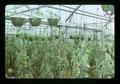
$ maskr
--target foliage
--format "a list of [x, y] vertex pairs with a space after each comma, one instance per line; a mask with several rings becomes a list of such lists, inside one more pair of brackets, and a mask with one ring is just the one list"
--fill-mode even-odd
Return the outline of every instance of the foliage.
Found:
[[[89, 37], [90, 40], [88, 42], [88, 37], [84, 37], [84, 39], [79, 39], [82, 37], [77, 38], [78, 42], [78, 44], [74, 43], [74, 40], [76, 39], [71, 39], [64, 42], [60, 39], [62, 38], [60, 37], [57, 39], [53, 39], [52, 37], [52, 41], [49, 41], [48, 37], [45, 37], [38, 35], [39, 36], [35, 36], [24, 34], [18, 34], [20, 35], [15, 37], [13, 36], [6, 36], [6, 43], [5, 64], [6, 74], [8, 74], [7, 71], [10, 67], [11, 68], [16, 71], [13, 73], [15, 74], [14, 76], [18, 78], [111, 78], [109, 77], [113, 78], [114, 76], [114, 46], [113, 42], [110, 42], [106, 40], [103, 44], [101, 40], [97, 40], [95, 35]], [[31, 38], [32, 40], [29, 39]]]
[[108, 13], [106, 12], [111, 11], [111, 15], [114, 14], [114, 6], [112, 5], [102, 5], [102, 10], [108, 14]]

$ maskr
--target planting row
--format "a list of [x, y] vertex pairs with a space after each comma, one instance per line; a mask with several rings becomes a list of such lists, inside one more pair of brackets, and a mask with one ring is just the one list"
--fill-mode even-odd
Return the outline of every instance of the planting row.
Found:
[[[104, 44], [102, 41], [96, 42], [98, 41], [93, 42], [89, 41], [80, 41], [81, 39], [79, 40], [79, 44], [75, 48], [76, 44], [73, 44], [72, 39], [71, 41], [61, 42], [63, 41], [53, 40], [52, 42], [46, 41], [38, 41], [34, 39], [30, 44], [25, 44], [21, 45], [21, 44], [14, 42], [20, 39], [18, 38], [14, 39], [11, 37], [8, 38], [6, 38], [6, 57], [5, 61], [6, 65], [5, 70], [6, 68], [6, 76], [8, 77], [27, 78], [109, 78], [114, 77], [114, 45], [112, 42], [108, 41], [104, 41]], [[40, 37], [39, 35], [39, 38], [47, 38], [45, 37]]]

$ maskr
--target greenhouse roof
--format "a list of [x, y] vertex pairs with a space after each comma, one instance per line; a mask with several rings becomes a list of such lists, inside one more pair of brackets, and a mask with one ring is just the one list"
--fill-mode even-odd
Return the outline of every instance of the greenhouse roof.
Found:
[[[42, 9], [46, 9], [46, 7], [48, 11], [48, 8], [52, 8], [53, 11], [55, 8], [65, 9], [63, 10], [60, 10], [61, 11], [67, 12], [68, 11], [63, 11], [65, 10], [74, 11], [79, 5], [8, 5], [7, 7], [6, 5], [6, 10], [7, 16], [9, 16], [23, 14], [23, 16], [26, 16], [24, 14], [32, 13], [31, 12], [32, 11], [38, 11], [36, 10], [45, 11]], [[80, 6], [76, 11], [76, 12], [80, 12], [90, 14], [95, 16], [96, 14], [96, 16], [107, 18], [108, 17], [106, 14], [106, 17], [105, 16], [105, 12], [102, 11], [101, 6], [102, 5], [81, 5]], [[56, 9], [56, 11], [60, 11], [58, 10], [60, 9]], [[36, 12], [33, 13], [34, 14]], [[85, 14], [84, 16], [86, 16]]]
[[[58, 23], [63, 24], [65, 25], [66, 23], [73, 26], [77, 25], [83, 27], [84, 27], [84, 24], [88, 25], [86, 26], [90, 28], [92, 27], [90, 26], [94, 27], [92, 26], [97, 27], [94, 25], [96, 25], [100, 28], [102, 27], [101, 22], [104, 26], [105, 25], [109, 22], [109, 15], [108, 15], [102, 10], [101, 5], [7, 5], [6, 8], [5, 13], [6, 19], [10, 19], [10, 17], [22, 17], [28, 19], [32, 17], [36, 17], [41, 18], [44, 20], [42, 21], [46, 21], [50, 16], [49, 12], [55, 13], [56, 15], [60, 17], [60, 22]], [[43, 15], [37, 14], [37, 10], [38, 11], [43, 13]], [[113, 20], [111, 21], [114, 21], [114, 17], [113, 15]]]

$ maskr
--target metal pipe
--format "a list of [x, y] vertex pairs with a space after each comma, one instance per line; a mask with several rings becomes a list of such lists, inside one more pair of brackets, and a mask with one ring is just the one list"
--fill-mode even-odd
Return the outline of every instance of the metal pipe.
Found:
[[[108, 21], [110, 20], [98, 17], [85, 14], [81, 13], [75, 12], [77, 14], [86, 16], [94, 18], [103, 20]], [[64, 11], [69, 12], [73, 12], [71, 11], [59, 8], [48, 6], [47, 7], [55, 9]]]
[[88, 30], [90, 30], [98, 32], [102, 32], [102, 30], [101, 29], [97, 29], [89, 28], [87, 26], [87, 28], [79, 26], [70, 26], [58, 25], [58, 27], [65, 27], [77, 29], [75, 28], [79, 29]]
[[67, 22], [69, 18], [73, 16], [73, 14], [77, 11], [78, 7], [79, 9], [81, 5], [80, 5], [75, 9], [74, 10], [70, 15], [70, 16], [64, 21]]

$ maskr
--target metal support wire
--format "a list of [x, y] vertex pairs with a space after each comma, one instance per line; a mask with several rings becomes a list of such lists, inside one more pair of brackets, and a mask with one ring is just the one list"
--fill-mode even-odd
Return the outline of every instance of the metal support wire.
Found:
[[[75, 12], [77, 14], [86, 16], [94, 18], [103, 20], [108, 21], [110, 20], [103, 18], [90, 15], [77, 12]], [[47, 7], [55, 9], [64, 11], [72, 13], [70, 12], [74, 12], [73, 11], [63, 9], [54, 7], [48, 6]]]
[[74, 10], [70, 15], [65, 21], [66, 23], [70, 17], [71, 18], [76, 11], [82, 6], [80, 5], [75, 9]]

